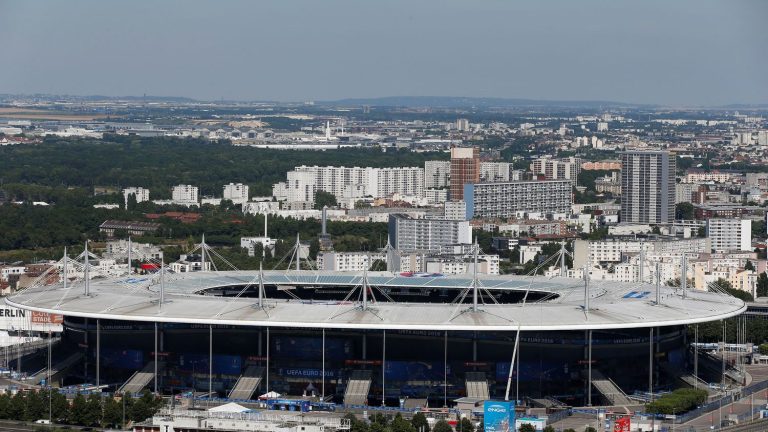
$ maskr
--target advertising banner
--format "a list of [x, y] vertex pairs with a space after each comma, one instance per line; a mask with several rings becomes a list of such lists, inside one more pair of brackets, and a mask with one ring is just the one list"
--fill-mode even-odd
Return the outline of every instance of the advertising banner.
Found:
[[484, 432], [511, 432], [515, 424], [515, 416], [514, 403], [506, 401], [485, 401], [483, 406], [484, 416]]
[[29, 311], [2, 304], [0, 307], [0, 330], [4, 330], [12, 332], [22, 331], [57, 332], [62, 332], [63, 315]]
[[616, 432], [629, 432], [631, 427], [631, 421], [630, 417], [622, 417], [615, 420], [613, 431]]

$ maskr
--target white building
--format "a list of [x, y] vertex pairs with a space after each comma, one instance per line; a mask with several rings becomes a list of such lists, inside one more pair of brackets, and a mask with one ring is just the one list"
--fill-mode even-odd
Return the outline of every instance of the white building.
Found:
[[747, 219], [714, 218], [707, 220], [706, 236], [710, 239], [712, 250], [716, 252], [734, 251], [738, 250], [743, 251], [751, 251], [751, 221]]
[[504, 182], [521, 180], [522, 171], [514, 169], [514, 165], [506, 162], [480, 162], [480, 182]]
[[198, 204], [198, 189], [196, 186], [188, 185], [177, 185], [172, 188], [172, 201], [182, 204]]
[[710, 252], [710, 243], [708, 238], [693, 237], [695, 238], [664, 238], [643, 240], [634, 238], [612, 238], [601, 240], [574, 240], [573, 262], [574, 268], [580, 268], [586, 265], [592, 267], [608, 263], [620, 263], [626, 254], [640, 253], [641, 249], [647, 254], [655, 253], [672, 255], [681, 254], [706, 253]]
[[573, 157], [565, 159], [555, 159], [543, 158], [535, 160], [530, 166], [531, 170], [535, 176], [543, 176], [547, 180], [569, 180], [576, 185], [581, 168], [581, 159]]
[[450, 161], [425, 161], [424, 166], [424, 188], [446, 188], [450, 186]]
[[243, 213], [255, 215], [256, 214], [273, 214], [277, 213], [280, 209], [280, 203], [277, 201], [251, 201], [243, 204]]
[[543, 214], [556, 213], [569, 214], [571, 210], [572, 198], [572, 184], [570, 180], [548, 180], [544, 181], [526, 181], [495, 183], [464, 184], [464, 199], [467, 203], [467, 219], [476, 218], [508, 218], [527, 213], [536, 213]]
[[223, 186], [223, 200], [231, 200], [235, 204], [242, 204], [246, 203], [249, 199], [249, 186], [241, 183], [233, 184], [235, 183], [230, 183]]
[[403, 214], [392, 214], [389, 218], [389, 241], [392, 247], [400, 251], [439, 251], [441, 247], [451, 244], [471, 244], [472, 230], [468, 221], [462, 221], [439, 219], [416, 219]]
[[279, 199], [284, 198], [288, 201], [302, 201], [313, 202], [316, 191], [324, 191], [332, 194], [339, 200], [350, 198], [361, 198], [365, 197], [380, 198], [386, 198], [396, 194], [424, 198], [424, 169], [416, 167], [383, 168], [339, 167], [300, 166], [287, 173], [287, 182], [273, 185], [273, 195]]
[[428, 204], [438, 204], [446, 202], [448, 199], [448, 189], [442, 189], [427, 188], [425, 191], [425, 199]]
[[470, 129], [470, 124], [468, 119], [461, 118], [456, 120], [456, 129], [459, 131], [469, 131]]
[[261, 236], [255, 236], [253, 237], [241, 237], [240, 242], [240, 247], [247, 250], [249, 256], [255, 256], [255, 245], [260, 244], [264, 250], [273, 251], [277, 240], [269, 237]]
[[330, 252], [322, 252], [318, 254], [316, 262], [318, 270], [341, 271], [361, 272], [366, 269], [370, 269], [372, 264], [378, 260], [385, 260], [385, 256], [379, 253], [373, 254], [366, 252], [340, 252], [332, 251]]
[[128, 200], [130, 195], [134, 195], [137, 203], [145, 202], [150, 200], [150, 194], [149, 190], [142, 187], [130, 187], [123, 189], [122, 193], [124, 197], [125, 207], [126, 209], [128, 205]]
[[[131, 246], [131, 250], [132, 260], [146, 261], [151, 260], [159, 260], [162, 256], [162, 250], [158, 246], [146, 243], [142, 243], [130, 242]], [[106, 242], [106, 250], [103, 257], [115, 260], [120, 259], [127, 259], [127, 256], [129, 241], [123, 239]]]
[[466, 220], [466, 201], [447, 201], [444, 205], [444, 218], [447, 220], [456, 220], [461, 221]]

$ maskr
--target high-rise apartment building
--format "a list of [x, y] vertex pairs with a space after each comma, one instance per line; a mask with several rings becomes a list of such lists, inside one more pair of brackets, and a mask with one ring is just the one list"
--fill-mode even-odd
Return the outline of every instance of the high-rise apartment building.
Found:
[[535, 176], [543, 175], [546, 180], [571, 180], [574, 185], [576, 185], [581, 168], [581, 159], [573, 157], [565, 159], [553, 159], [543, 158], [535, 160], [530, 167]]
[[459, 131], [469, 131], [470, 129], [470, 124], [468, 119], [461, 118], [456, 120], [456, 129]]
[[440, 251], [441, 247], [458, 244], [470, 244], [472, 240], [472, 230], [468, 221], [463, 221], [439, 219], [418, 219], [402, 214], [391, 214], [389, 218], [389, 241], [392, 247], [400, 252], [431, 251]]
[[179, 185], [172, 188], [172, 201], [179, 203], [198, 203], [198, 189], [196, 186], [188, 185]]
[[150, 190], [142, 187], [129, 187], [122, 190], [123, 194], [126, 209], [128, 205], [128, 199], [130, 195], [134, 195], [137, 203], [149, 201]]
[[233, 184], [235, 183], [230, 183], [223, 186], [223, 199], [227, 200], [231, 200], [234, 204], [242, 204], [248, 201], [249, 197], [249, 186], [241, 183]]
[[451, 161], [425, 161], [424, 168], [424, 188], [439, 188], [448, 187], [450, 183], [450, 177]]
[[747, 219], [715, 218], [707, 220], [706, 232], [707, 236], [710, 240], [712, 250], [716, 252], [743, 251], [752, 251], [751, 236], [751, 220]]
[[534, 214], [543, 215], [556, 213], [563, 214], [571, 213], [572, 197], [572, 184], [570, 180], [551, 180], [549, 181], [530, 181], [466, 184], [463, 196], [466, 203], [467, 219], [478, 218], [519, 218], [526, 214]]
[[451, 151], [450, 192], [450, 200], [463, 200], [464, 185], [478, 183], [480, 180], [480, 172], [479, 149], [475, 147], [468, 148], [454, 147]]
[[675, 156], [667, 151], [626, 151], [621, 154], [622, 169], [621, 178], [621, 222], [642, 223], [668, 223], [673, 221], [675, 217], [675, 175], [676, 165]]
[[504, 182], [522, 180], [522, 170], [515, 170], [513, 164], [505, 162], [480, 162], [480, 182]]
[[377, 168], [365, 167], [300, 166], [287, 173], [286, 177], [287, 181], [273, 186], [273, 194], [288, 201], [314, 201], [314, 196], [317, 191], [323, 191], [333, 194], [337, 199], [370, 197], [377, 198], [385, 198], [396, 194], [420, 197], [424, 197], [424, 169], [419, 167]]

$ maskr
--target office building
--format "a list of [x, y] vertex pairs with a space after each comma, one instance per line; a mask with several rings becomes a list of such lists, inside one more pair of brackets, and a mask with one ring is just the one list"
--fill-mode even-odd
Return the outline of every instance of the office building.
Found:
[[707, 220], [706, 234], [711, 243], [711, 247], [714, 252], [741, 251], [752, 251], [751, 238], [751, 220], [747, 219], [721, 218], [713, 218]]
[[179, 185], [172, 188], [172, 201], [179, 203], [187, 203], [196, 204], [198, 201], [198, 189], [196, 186], [188, 185]]
[[389, 243], [395, 249], [402, 252], [427, 251], [438, 251], [444, 246], [454, 244], [470, 244], [472, 235], [471, 228], [468, 221], [462, 221], [439, 219], [418, 219], [402, 214], [392, 214], [389, 218]]
[[455, 147], [451, 149], [450, 200], [463, 200], [464, 185], [478, 183], [480, 179], [479, 149], [474, 147], [470, 148]]
[[641, 223], [671, 223], [675, 217], [675, 200], [676, 196], [675, 181], [675, 175], [676, 165], [675, 156], [667, 151], [629, 151], [621, 153], [622, 171], [621, 222]]
[[466, 204], [466, 219], [479, 218], [522, 218], [531, 213], [544, 215], [549, 214], [567, 214], [571, 213], [572, 195], [572, 184], [570, 180], [551, 180], [547, 181], [527, 181], [496, 183], [465, 184], [463, 197]]

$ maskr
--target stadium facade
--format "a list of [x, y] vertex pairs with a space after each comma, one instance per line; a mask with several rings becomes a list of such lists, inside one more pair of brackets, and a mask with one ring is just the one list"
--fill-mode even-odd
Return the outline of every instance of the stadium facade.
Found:
[[[351, 273], [303, 270], [161, 273], [36, 286], [5, 299], [7, 304], [19, 309], [64, 315], [63, 357], [80, 351], [85, 355], [82, 370], [70, 374], [68, 379], [126, 388], [126, 380], [166, 392], [184, 389], [211, 390], [221, 397], [246, 399], [271, 391], [294, 396], [314, 394], [323, 400], [354, 405], [406, 404], [443, 406], [460, 397], [510, 399], [554, 397], [573, 404], [615, 403], [611, 396], [594, 391], [596, 380], [607, 381], [628, 393], [673, 387], [674, 376], [693, 362], [687, 348], [687, 325], [729, 318], [742, 313], [747, 306], [736, 298], [713, 292], [690, 291], [650, 284], [591, 281], [564, 278], [415, 274], [381, 272]], [[147, 380], [135, 378], [143, 372]]]

